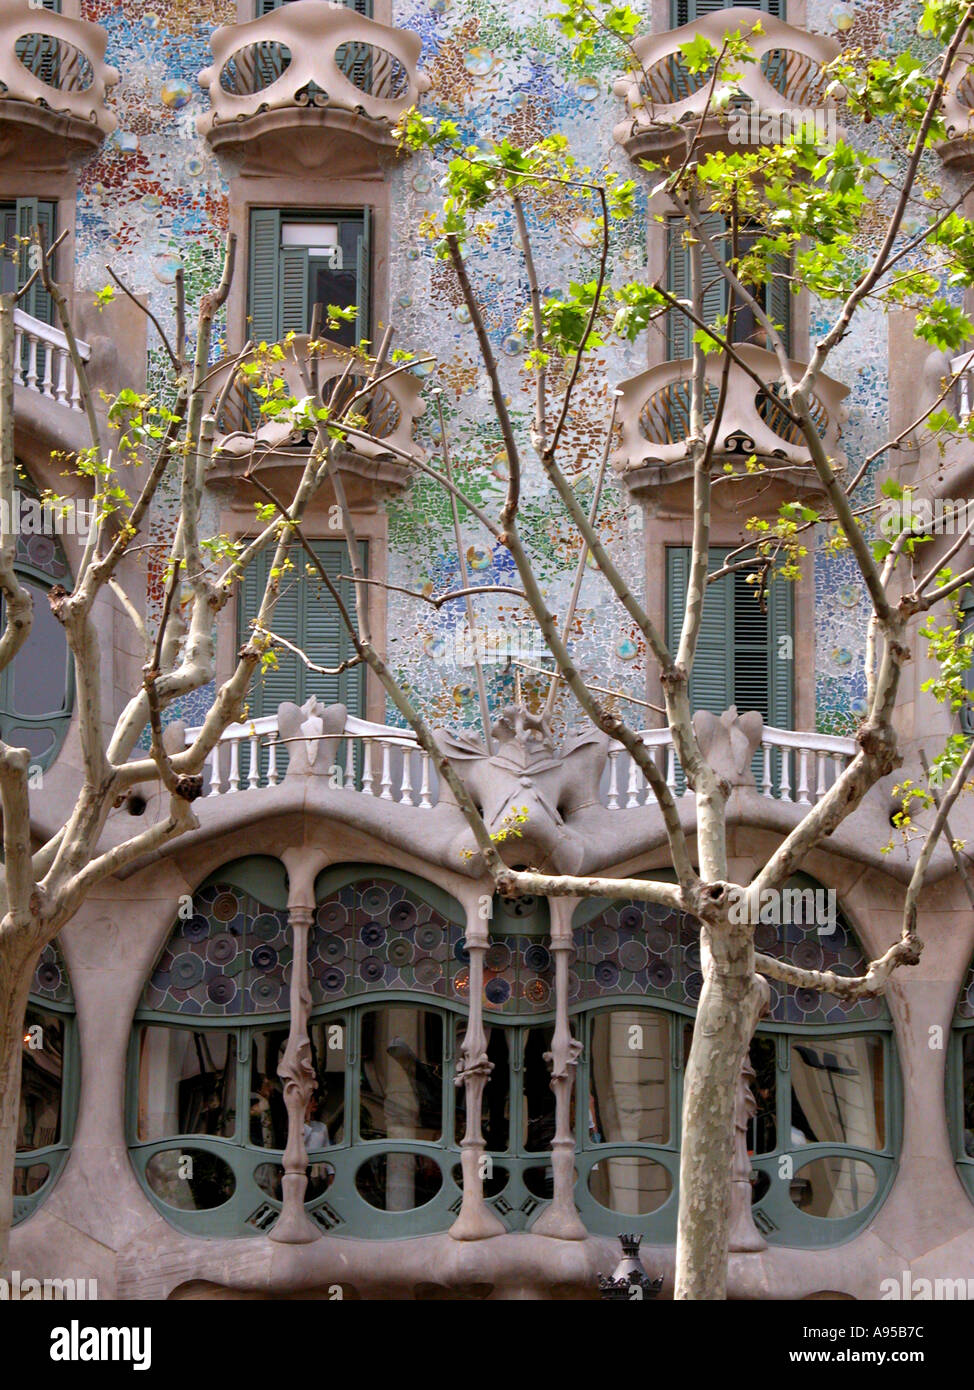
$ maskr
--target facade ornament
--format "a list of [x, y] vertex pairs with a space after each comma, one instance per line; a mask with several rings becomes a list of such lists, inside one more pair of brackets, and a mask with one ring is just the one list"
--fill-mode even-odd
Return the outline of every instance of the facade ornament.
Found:
[[[745, 1054], [737, 1085], [734, 1121], [735, 1127], [729, 1222], [729, 1251], [738, 1253], [759, 1252], [767, 1248], [767, 1244], [754, 1222], [752, 1207], [752, 1162], [747, 1143], [747, 1132], [750, 1122], [756, 1117], [758, 1108], [751, 1085], [756, 1076], [748, 1050]], [[766, 980], [761, 977], [761, 994], [754, 1020], [755, 1026], [760, 1018], [770, 1011], [770, 988]]]
[[305, 1116], [317, 1082], [312, 1062], [308, 1023], [311, 1004], [307, 957], [308, 935], [314, 916], [314, 909], [295, 905], [289, 912], [289, 923], [293, 938], [290, 990], [290, 1019], [288, 1040], [278, 1067], [278, 1074], [282, 1080], [288, 1120], [288, 1138], [283, 1158], [284, 1176], [282, 1180], [283, 1200], [281, 1215], [270, 1233], [271, 1238], [280, 1243], [305, 1244], [315, 1240], [319, 1234], [305, 1211], [304, 1199], [307, 1188], [308, 1155], [304, 1137]]
[[[490, 756], [482, 740], [468, 732], [435, 731], [436, 742], [481, 806], [488, 832], [504, 841], [504, 832], [515, 827], [519, 859], [537, 855], [537, 863], [565, 873], [577, 872], [585, 856], [585, 839], [566, 822], [584, 806], [598, 804], [598, 788], [606, 762], [609, 739], [594, 728], [570, 737], [558, 748], [546, 717], [511, 704], [502, 711], [491, 728], [496, 751]], [[477, 849], [471, 833], [466, 828], [456, 840], [456, 853], [467, 857]], [[440, 803], [457, 804], [447, 785], [440, 784]]]
[[287, 702], [283, 703], [277, 708], [279, 739], [283, 742], [288, 755], [287, 776], [326, 773], [335, 763], [339, 745], [344, 734], [347, 717], [347, 707], [341, 704], [325, 706], [315, 696], [311, 696], [302, 706]]
[[702, 753], [716, 773], [729, 787], [749, 787], [757, 790], [752, 767], [753, 755], [762, 742], [764, 724], [761, 714], [754, 710], [739, 715], [736, 706], [732, 706], [719, 716], [705, 710], [699, 710], [693, 715], [692, 725]]
[[656, 1298], [662, 1288], [663, 1276], [659, 1276], [654, 1280], [650, 1279], [641, 1261], [639, 1253], [642, 1237], [637, 1233], [619, 1235], [622, 1252], [622, 1258], [610, 1276], [597, 1275], [601, 1298], [606, 1301], [638, 1301]]

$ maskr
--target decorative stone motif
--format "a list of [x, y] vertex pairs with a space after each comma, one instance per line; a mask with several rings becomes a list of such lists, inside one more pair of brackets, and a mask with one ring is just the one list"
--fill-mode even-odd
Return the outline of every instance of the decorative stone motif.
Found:
[[754, 753], [761, 743], [763, 731], [763, 719], [758, 711], [749, 711], [739, 715], [736, 707], [732, 706], [719, 716], [701, 709], [693, 717], [693, 727], [702, 753], [717, 775], [731, 787], [750, 787], [757, 790], [751, 763]]
[[279, 739], [284, 742], [288, 753], [287, 777], [327, 772], [334, 765], [347, 717], [347, 707], [341, 704], [326, 706], [312, 695], [301, 707], [287, 701], [278, 707], [278, 721]]

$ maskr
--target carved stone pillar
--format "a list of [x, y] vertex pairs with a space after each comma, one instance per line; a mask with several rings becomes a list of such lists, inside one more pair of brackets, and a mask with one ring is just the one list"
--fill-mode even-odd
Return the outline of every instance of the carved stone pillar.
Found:
[[487, 1041], [483, 1018], [483, 990], [484, 958], [489, 942], [486, 924], [472, 908], [468, 913], [466, 944], [469, 955], [469, 1010], [466, 1029], [460, 1050], [461, 1062], [456, 1072], [455, 1085], [464, 1087], [466, 1123], [465, 1133], [460, 1145], [463, 1186], [461, 1209], [449, 1233], [455, 1240], [478, 1240], [504, 1233], [506, 1228], [500, 1218], [485, 1202], [483, 1190], [483, 1163], [485, 1142], [482, 1130], [482, 1111], [483, 1093], [494, 1067], [487, 1057]]
[[292, 935], [292, 956], [290, 986], [290, 1023], [288, 1041], [277, 1071], [284, 1084], [284, 1098], [288, 1119], [288, 1137], [283, 1159], [284, 1170], [282, 1211], [269, 1235], [272, 1240], [283, 1243], [310, 1243], [322, 1235], [305, 1211], [304, 1200], [307, 1184], [308, 1157], [304, 1134], [307, 1105], [317, 1085], [312, 1063], [308, 1024], [311, 1002], [308, 966], [308, 934], [314, 918], [314, 877], [325, 861], [320, 852], [303, 849], [288, 850], [282, 857], [289, 873], [289, 925]]
[[740, 1074], [735, 1102], [735, 1145], [732, 1172], [729, 1225], [729, 1251], [734, 1252], [757, 1252], [767, 1248], [767, 1244], [755, 1225], [752, 1212], [751, 1158], [747, 1148], [747, 1130], [749, 1122], [757, 1115], [757, 1105], [750, 1087], [756, 1073], [746, 1055]]
[[572, 1036], [568, 1013], [568, 987], [569, 957], [573, 947], [571, 920], [575, 904], [573, 900], [556, 899], [551, 902], [551, 949], [554, 960], [556, 1017], [551, 1051], [544, 1056], [551, 1066], [551, 1088], [555, 1096], [555, 1136], [552, 1143], [553, 1201], [531, 1228], [533, 1233], [569, 1240], [586, 1239], [587, 1232], [576, 1209], [574, 1199], [574, 1168], [576, 1147], [571, 1115], [571, 1102], [577, 1064], [582, 1051], [582, 1044]]

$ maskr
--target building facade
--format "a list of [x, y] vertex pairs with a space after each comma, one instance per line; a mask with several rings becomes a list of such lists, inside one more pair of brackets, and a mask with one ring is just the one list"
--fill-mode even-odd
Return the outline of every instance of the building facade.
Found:
[[[468, 827], [422, 751], [361, 667], [328, 678], [286, 658], [256, 681], [246, 723], [232, 727], [208, 765], [197, 830], [96, 891], [38, 965], [25, 1038], [12, 1263], [31, 1276], [95, 1278], [104, 1297], [587, 1298], [616, 1259], [618, 1231], [641, 1233], [645, 1265], [672, 1285], [683, 1066], [702, 976], [693, 925], [648, 904], [499, 899], [471, 863]], [[383, 337], [423, 358], [370, 407], [375, 444], [349, 451], [341, 467], [372, 585], [371, 623], [378, 646], [427, 712], [494, 829], [523, 806], [522, 861], [555, 872], [666, 875], [669, 855], [656, 801], [626, 753], [559, 704], [552, 722], [535, 717], [547, 689], [536, 631], [501, 594], [484, 599], [472, 632], [462, 602], [425, 610], [404, 590], [507, 582], [511, 558], [465, 521], [460, 560], [448, 499], [401, 459], [403, 449], [435, 456], [442, 439], [431, 388], [439, 386], [453, 452], [485, 505], [499, 507], [506, 459], [460, 290], [417, 231], [439, 192], [433, 158], [399, 153], [392, 126], [409, 106], [457, 120], [464, 140], [506, 135], [523, 144], [561, 130], [594, 170], [663, 155], [608, 44], [579, 70], [539, 2], [505, 9], [476, 0], [171, 0], [5, 0], [0, 15], [0, 186], [6, 290], [29, 278], [16, 238], [38, 222], [59, 244], [56, 262], [98, 391], [161, 389], [164, 353], [142, 310], [124, 295], [97, 307], [108, 264], [169, 329], [179, 268], [192, 306], [217, 279], [227, 231], [237, 234], [237, 263], [211, 376], [222, 447], [206, 485], [209, 529], [243, 539], [253, 529], [255, 493], [240, 476], [258, 424], [244, 393], [222, 394], [230, 359], [248, 343], [312, 333], [316, 304], [356, 304], [359, 320], [334, 338]], [[852, 1004], [780, 986], [758, 1031], [740, 1101], [745, 1199], [735, 1222], [728, 1291], [732, 1298], [874, 1298], [893, 1280], [967, 1277], [974, 1261], [974, 914], [947, 844], [937, 847], [921, 906], [922, 962], [896, 975], [885, 999]], [[742, 884], [850, 760], [865, 701], [866, 592], [823, 526], [800, 579], [759, 615], [734, 574], [710, 589], [691, 692], [695, 709], [759, 711], [762, 725], [738, 760], [729, 810], [732, 875]], [[672, 322], [591, 361], [567, 433], [578, 497], [590, 501], [616, 390], [621, 427], [598, 510], [614, 558], [662, 631], [679, 632], [691, 535], [690, 482], [681, 465], [688, 341]], [[866, 311], [833, 357], [816, 406], [831, 456], [852, 473], [891, 436], [902, 441], [871, 466], [944, 500], [971, 494], [969, 445], [939, 450], [909, 424], [934, 400], [948, 367], [914, 339], [909, 315]], [[845, 44], [894, 54], [920, 14], [917, 5], [778, 0], [737, 11], [703, 0], [648, 0], [638, 44], [661, 105], [690, 113], [698, 96], [673, 53], [689, 32], [719, 35], [762, 12], [751, 106], [814, 107], [817, 72]], [[788, 920], [758, 927], [759, 949], [784, 949], [797, 964], [855, 973], [897, 937], [912, 851], [890, 835], [891, 778], [814, 853], [793, 885]], [[29, 646], [0, 683], [0, 727], [44, 771], [34, 830], [41, 844], [73, 804], [82, 774], [70, 665], [44, 591], [71, 578], [84, 538], [68, 523], [53, 537], [24, 521], [17, 566], [40, 600]], [[16, 436], [26, 519], [43, 488], [60, 490], [58, 454], [86, 447], [85, 419], [51, 303], [36, 284], [17, 311]], [[640, 718], [690, 829], [694, 820], [643, 644], [592, 567], [581, 578], [572, 652], [587, 675], [650, 706]], [[517, 427], [527, 439], [533, 402], [518, 317], [526, 289], [515, 225], [501, 219], [471, 262]], [[775, 359], [745, 323], [740, 342], [767, 393], [733, 377], [722, 461], [756, 452], [784, 463], [783, 489], [808, 488], [808, 456], [774, 405]], [[284, 1179], [289, 1122], [283, 1091], [293, 953], [308, 960], [310, 1057], [317, 1085], [300, 1122], [311, 1168], [296, 1212]], [[579, 552], [537, 464], [526, 471], [521, 525], [553, 609], [566, 610]], [[612, 242], [611, 276], [685, 286], [686, 256], [640, 178], [639, 213]], [[346, 659], [350, 642], [325, 591], [310, 581], [281, 600], [275, 629], [329, 667]], [[941, 748], [952, 720], [921, 688], [933, 669], [918, 638], [897, 721], [908, 772]], [[98, 608], [106, 720], [141, 682], [142, 644], [124, 608], [108, 595]], [[531, 232], [551, 283], [590, 267], [599, 228], [569, 205]], [[712, 565], [741, 543], [746, 515], [773, 512], [782, 495], [760, 480], [714, 491]], [[179, 495], [164, 491], [127, 576], [157, 613]], [[958, 80], [936, 176], [959, 194], [969, 165], [966, 78]], [[828, 305], [768, 289], [799, 363], [828, 321]], [[217, 636], [217, 678], [228, 676], [263, 582], [259, 563]], [[340, 585], [349, 563], [324, 490], [305, 527], [320, 561]], [[182, 746], [213, 700], [212, 684], [168, 709], [170, 746]], [[148, 786], [116, 808], [105, 834], [122, 838], [160, 805]], [[492, 1071], [463, 1070], [461, 1046], [479, 1028]], [[485, 746], [473, 657], [481, 658], [495, 724]], [[271, 465], [288, 482], [303, 458], [298, 440]], [[567, 1028], [574, 1042], [568, 1066], [550, 1065]], [[951, 400], [966, 413], [969, 379], [960, 371]], [[962, 841], [972, 812], [959, 805], [951, 832]], [[341, 369], [321, 359], [322, 389]]]

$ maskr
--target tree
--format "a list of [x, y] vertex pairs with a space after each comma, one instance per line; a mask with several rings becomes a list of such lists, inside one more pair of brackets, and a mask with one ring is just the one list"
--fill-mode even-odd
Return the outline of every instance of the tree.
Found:
[[[974, 765], [974, 746], [953, 737], [934, 766], [935, 789], [904, 782], [903, 834], [913, 832], [911, 808], [932, 809], [905, 899], [901, 936], [857, 979], [799, 968], [754, 950], [762, 895], [778, 892], [809, 855], [901, 761], [894, 724], [900, 675], [920, 615], [941, 671], [932, 693], [958, 709], [971, 641], [957, 638], [953, 605], [974, 569], [949, 570], [971, 528], [946, 557], [924, 564], [929, 538], [908, 505], [889, 534], [870, 535], [869, 468], [848, 479], [836, 471], [816, 424], [813, 395], [835, 348], [867, 306], [913, 308], [918, 337], [940, 349], [958, 349], [974, 330], [941, 287], [974, 284], [974, 225], [928, 180], [923, 155], [944, 132], [940, 109], [949, 74], [974, 14], [974, 6], [935, 0], [923, 12], [935, 57], [863, 62], [853, 54], [837, 60], [829, 74], [852, 119], [880, 119], [905, 146], [905, 168], [873, 246], [866, 237], [864, 184], [878, 161], [842, 138], [823, 150], [802, 132], [756, 152], [708, 153], [701, 140], [706, 116], [719, 112], [718, 86], [752, 59], [750, 18], [719, 47], [700, 37], [682, 46], [681, 62], [708, 85], [708, 105], [672, 166], [651, 172], [654, 195], [667, 201], [689, 255], [688, 294], [635, 281], [610, 290], [606, 270], [614, 224], [637, 214], [637, 182], [580, 168], [557, 133], [523, 149], [507, 139], [464, 148], [454, 124], [410, 113], [401, 126], [402, 141], [445, 161], [443, 205], [421, 228], [452, 273], [476, 336], [506, 457], [506, 500], [495, 518], [457, 481], [441, 399], [437, 464], [402, 449], [397, 456], [445, 491], [456, 514], [474, 519], [511, 555], [520, 587], [504, 591], [526, 606], [553, 660], [545, 712], [550, 716], [561, 685], [588, 720], [624, 747], [653, 790], [677, 880], [580, 877], [511, 868], [462, 779], [440, 747], [419, 702], [373, 641], [359, 541], [336, 464], [340, 447], [369, 435], [363, 400], [375, 385], [410, 366], [410, 353], [360, 349], [348, 361], [368, 361], [366, 387], [349, 393], [340, 381], [323, 404], [291, 342], [240, 353], [239, 376], [261, 401], [262, 414], [311, 432], [314, 441], [296, 493], [282, 500], [248, 471], [263, 499], [259, 540], [231, 554], [225, 539], [199, 540], [200, 503], [216, 425], [202, 410], [212, 318], [232, 270], [232, 247], [220, 291], [203, 302], [192, 370], [185, 373], [183, 343], [170, 350], [177, 403], [165, 407], [123, 391], [109, 412], [125, 432], [119, 448], [145, 458], [146, 480], [135, 502], [117, 496], [115, 465], [101, 452], [90, 394], [85, 393], [96, 442], [77, 470], [93, 481], [100, 515], [73, 593], [54, 599], [77, 669], [85, 779], [76, 811], [54, 838], [31, 854], [26, 750], [0, 748], [5, 844], [5, 910], [0, 926], [2, 1021], [0, 1225], [8, 1226], [21, 1027], [33, 964], [93, 884], [190, 826], [203, 760], [242, 709], [249, 680], [282, 644], [273, 634], [273, 609], [283, 575], [302, 551], [343, 616], [356, 652], [437, 768], [470, 825], [483, 865], [502, 895], [634, 898], [686, 912], [699, 922], [704, 980], [685, 1080], [676, 1297], [724, 1296], [735, 1092], [770, 978], [852, 999], [882, 992], [895, 969], [918, 960], [917, 901], [933, 850]], [[707, 585], [738, 569], [752, 577], [755, 604], [802, 572], [808, 535], [828, 521], [852, 556], [871, 609], [867, 712], [857, 734], [858, 754], [746, 885], [730, 881], [726, 845], [728, 781], [709, 751], [689, 693]], [[582, 509], [565, 469], [565, 436], [591, 353], [612, 333], [632, 341], [669, 313], [693, 340], [684, 450], [693, 485], [693, 533], [685, 614], [676, 650], [671, 650], [618, 568], [595, 512]], [[527, 449], [513, 424], [474, 279], [471, 253], [494, 205], [510, 210], [518, 229], [528, 290], [523, 313], [536, 400], [531, 442], [557, 503], [658, 666], [676, 755], [696, 799], [695, 835], [687, 834], [672, 792], [615, 693], [598, 690], [579, 671], [570, 639], [572, 615], [553, 614], [518, 526]], [[744, 542], [718, 573], [708, 573], [714, 457], [732, 369], [749, 376], [802, 442], [823, 503], [789, 498], [773, 518], [753, 517]], [[167, 468], [179, 473], [184, 511], [170, 557], [166, 603], [148, 647], [145, 680], [102, 747], [90, 619], [92, 603], [115, 578]], [[248, 562], [269, 544], [276, 554], [255, 627], [192, 748], [170, 755], [163, 744], [162, 712], [177, 693], [204, 685], [213, 673], [212, 626]], [[565, 199], [594, 215], [602, 231], [597, 263], [552, 293], [536, 267], [531, 225]], [[326, 478], [334, 490], [355, 584], [357, 625], [301, 531], [307, 504]], [[802, 369], [789, 358], [767, 292], [787, 257], [792, 289], [813, 291], [835, 313]], [[621, 41], [637, 83], [650, 84], [631, 39], [639, 20], [632, 10], [571, 0], [559, 21], [582, 64], [596, 42]], [[169, 792], [169, 815], [121, 845], [99, 848], [108, 812], [118, 794], [152, 779]], [[0, 579], [6, 605], [0, 667], [12, 660], [23, 641], [30, 611], [13, 569], [12, 536], [2, 536]], [[3, 360], [1, 500], [12, 490], [10, 299], [0, 302]], [[772, 387], [754, 372], [735, 335], [735, 320], [746, 313], [764, 336], [780, 373]], [[917, 422], [941, 437], [968, 432], [942, 405], [948, 386]], [[552, 1073], [569, 1075], [578, 1045], [556, 1034]], [[475, 601], [478, 590], [465, 582], [450, 595], [413, 594], [416, 602]], [[919, 200], [929, 209], [922, 231], [906, 236], [903, 219]], [[306, 393], [294, 395], [280, 366], [295, 361]], [[185, 640], [175, 599], [180, 582], [189, 587]], [[726, 310], [705, 293], [716, 274], [726, 285]], [[741, 478], [768, 468], [754, 455], [741, 463]], [[146, 723], [152, 736], [149, 757], [135, 756]], [[708, 217], [715, 212], [728, 232], [719, 246]], [[718, 363], [716, 394], [708, 389], [710, 362]], [[476, 1061], [477, 1038], [467, 1038], [466, 1062]], [[63, 297], [51, 286], [71, 341]], [[617, 420], [606, 420], [606, 458]], [[904, 500], [892, 479], [889, 500]]]

